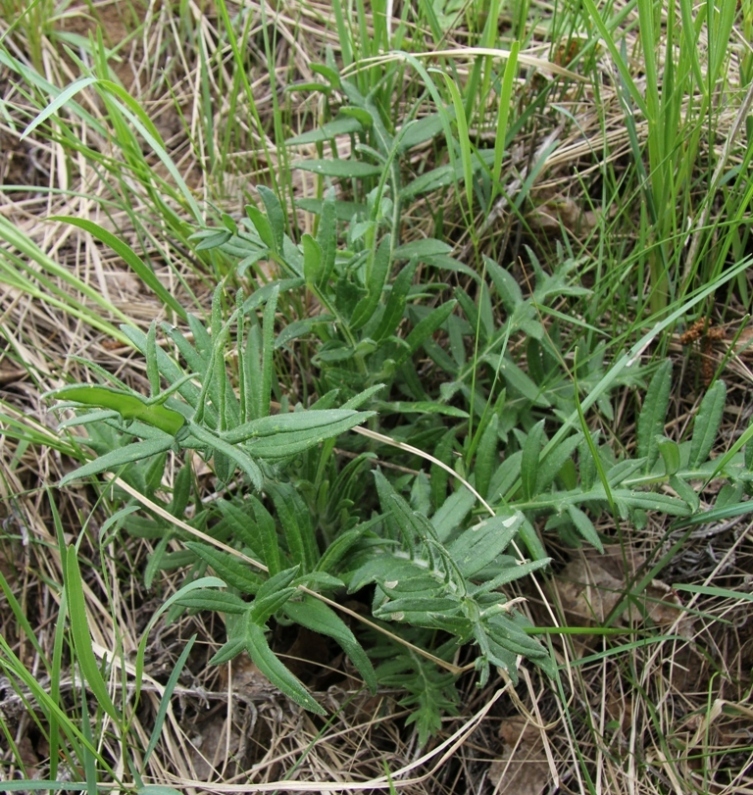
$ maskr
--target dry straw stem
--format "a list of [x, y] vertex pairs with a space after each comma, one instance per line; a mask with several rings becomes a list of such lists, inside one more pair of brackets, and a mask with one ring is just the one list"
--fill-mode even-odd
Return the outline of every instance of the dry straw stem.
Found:
[[[505, 686], [496, 690], [481, 709], [468, 719], [452, 734], [435, 748], [387, 776], [382, 776], [361, 782], [348, 781], [328, 782], [278, 781], [259, 784], [243, 785], [209, 784], [202, 782], [171, 778], [171, 785], [185, 787], [197, 787], [207, 792], [226, 793], [246, 793], [284, 791], [289, 792], [357, 792], [374, 790], [401, 789], [420, 784], [432, 778], [469, 738], [488, 714], [500, 697], [511, 690], [509, 681]], [[431, 763], [431, 767], [419, 776], [406, 778], [411, 772]]]
[[[505, 61], [510, 57], [510, 51], [496, 48], [474, 47], [458, 47], [456, 48], [419, 53], [409, 53], [394, 52], [374, 57], [361, 59], [343, 70], [343, 76], [347, 77], [351, 74], [374, 66], [387, 64], [397, 61], [407, 61], [411, 59], [422, 61], [446, 58], [460, 60], [472, 60], [482, 56]], [[518, 62], [542, 72], [547, 72], [579, 82], [586, 81], [585, 77], [537, 55], [532, 50], [523, 50], [518, 53], [517, 58]]]

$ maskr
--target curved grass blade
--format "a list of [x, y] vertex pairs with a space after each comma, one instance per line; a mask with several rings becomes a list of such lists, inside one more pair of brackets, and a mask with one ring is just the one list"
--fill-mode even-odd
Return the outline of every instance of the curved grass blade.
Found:
[[69, 216], [53, 216], [50, 220], [59, 221], [70, 224], [84, 230], [106, 245], [119, 255], [141, 280], [160, 300], [165, 306], [170, 308], [180, 317], [185, 320], [187, 315], [186, 311], [180, 303], [160, 281], [152, 270], [125, 241], [88, 219]]
[[122, 722], [122, 718], [111, 699], [93, 651], [91, 637], [89, 633], [82, 579], [78, 563], [77, 549], [72, 546], [67, 548], [65, 563], [65, 591], [68, 607], [73, 644], [82, 674], [99, 704], [118, 725]]

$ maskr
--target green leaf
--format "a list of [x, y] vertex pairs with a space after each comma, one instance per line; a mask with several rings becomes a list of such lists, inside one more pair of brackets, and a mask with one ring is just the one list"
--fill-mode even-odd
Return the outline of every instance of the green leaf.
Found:
[[156, 352], [157, 348], [156, 337], [156, 329], [157, 325], [154, 319], [150, 324], [147, 334], [146, 365], [147, 373], [147, 377], [150, 387], [150, 397], [154, 397], [160, 393], [160, 376], [159, 372]]
[[410, 506], [402, 496], [396, 492], [392, 485], [378, 469], [373, 472], [382, 510], [391, 516], [399, 527], [403, 536], [405, 543], [408, 548], [414, 543], [416, 539], [425, 540], [437, 537], [433, 526], [426, 517], [412, 510]]
[[263, 244], [271, 251], [277, 254], [281, 253], [277, 247], [277, 239], [269, 220], [264, 213], [256, 207], [250, 204], [245, 207], [246, 214], [256, 230]]
[[341, 533], [329, 544], [316, 565], [316, 569], [330, 573], [339, 568], [341, 563], [346, 557], [348, 553], [369, 530], [381, 521], [381, 517], [377, 516], [351, 529]]
[[516, 40], [511, 43], [509, 56], [506, 62], [501, 86], [498, 97], [498, 109], [495, 132], [494, 159], [492, 170], [492, 184], [499, 186], [510, 111], [513, 107], [513, 96], [514, 84], [517, 80], [518, 70], [517, 64], [520, 42]]
[[641, 411], [638, 418], [637, 429], [637, 456], [645, 459], [644, 472], [649, 472], [659, 456], [659, 448], [657, 442], [657, 436], [662, 437], [666, 418], [672, 381], [672, 363], [668, 358], [657, 369], [648, 388]]
[[394, 280], [385, 300], [384, 312], [377, 328], [371, 336], [378, 343], [394, 333], [405, 314], [405, 309], [413, 278], [418, 265], [418, 261], [413, 261], [401, 269]]
[[121, 448], [116, 449], [99, 457], [67, 474], [61, 480], [59, 485], [64, 486], [76, 479], [86, 478], [110, 470], [115, 470], [126, 464], [142, 460], [167, 451], [172, 447], [173, 440], [168, 437], [149, 439], [133, 443]]
[[219, 665], [229, 662], [243, 652], [246, 648], [245, 639], [236, 637], [226, 642], [212, 657], [209, 661], [209, 665]]
[[93, 84], [98, 82], [98, 78], [89, 76], [81, 78], [72, 83], [62, 90], [55, 89], [57, 95], [27, 126], [21, 134], [20, 139], [22, 141], [28, 136], [40, 125], [44, 122], [78, 93]]
[[176, 603], [191, 609], [208, 610], [229, 614], [244, 614], [250, 605], [239, 597], [231, 593], [210, 589], [198, 589], [182, 596]]
[[420, 346], [442, 326], [453, 311], [457, 303], [457, 300], [451, 300], [434, 309], [415, 326], [405, 339], [405, 345], [396, 358], [396, 365], [401, 365], [418, 350]]
[[[315, 74], [323, 76], [330, 85], [324, 86], [321, 84], [317, 84], [317, 89], [330, 91], [332, 89], [340, 91], [342, 87], [339, 70], [334, 65], [334, 57], [329, 49], [326, 54], [327, 64], [323, 64], [311, 63], [311, 71]], [[353, 60], [349, 57], [345, 57], [345, 63], [347, 65]], [[343, 43], [344, 48], [349, 46], [347, 41]], [[345, 50], [342, 54], [345, 56]]]
[[229, 537], [242, 543], [250, 552], [251, 557], [263, 563], [262, 549], [255, 525], [248, 507], [251, 500], [255, 499], [252, 495], [248, 495], [248, 503], [237, 499], [216, 500], [215, 505], [222, 515], [220, 522], [213, 527], [214, 537], [222, 539]]
[[350, 398], [341, 406], [341, 409], [358, 409], [365, 404], [376, 394], [385, 388], [385, 384], [376, 384], [369, 387]]
[[299, 574], [299, 567], [295, 566], [282, 571], [268, 579], [259, 590], [250, 608], [250, 615], [253, 621], [261, 626], [275, 613], [297, 592], [297, 588], [291, 584]]
[[46, 395], [59, 400], [68, 400], [87, 405], [116, 410], [125, 420], [138, 420], [146, 424], [159, 429], [172, 436], [176, 435], [186, 422], [182, 414], [157, 403], [149, 403], [141, 396], [111, 387], [81, 384], [66, 386], [50, 392]]
[[[170, 542], [172, 534], [166, 531], [160, 522], [160, 524], [157, 529], [158, 534], [162, 536], [151, 554], [149, 555], [147, 565], [144, 571], [144, 585], [147, 590], [151, 590], [152, 584], [155, 576], [162, 566], [167, 553], [168, 543]], [[131, 528], [127, 526], [130, 534]]]
[[345, 588], [345, 584], [343, 580], [324, 571], [316, 570], [298, 576], [294, 581], [295, 587], [304, 587], [321, 594], [331, 593], [335, 591], [340, 591]]
[[191, 240], [200, 238], [200, 242], [195, 247], [196, 252], [206, 251], [221, 247], [231, 239], [233, 235], [227, 230], [224, 229], [220, 230], [204, 230], [191, 236]]
[[457, 529], [476, 504], [476, 497], [470, 490], [464, 487], [460, 487], [448, 497], [444, 501], [431, 518], [432, 523], [439, 539], [443, 541], [449, 537], [453, 531]]
[[276, 194], [269, 188], [259, 183], [257, 190], [263, 201], [266, 211], [267, 218], [271, 229], [274, 243], [273, 250], [277, 252], [282, 252], [286, 225], [286, 216], [282, 206]]
[[323, 287], [329, 282], [335, 265], [337, 249], [337, 206], [335, 188], [329, 188], [325, 194], [321, 209], [316, 239], [322, 252], [322, 266], [318, 286]]
[[[190, 433], [196, 440], [210, 448], [214, 452], [219, 452], [234, 462], [248, 476], [250, 481], [257, 490], [261, 490], [263, 483], [263, 475], [255, 461], [251, 458], [239, 447], [227, 442], [218, 435], [193, 423], [190, 428]], [[184, 442], [185, 446], [189, 445], [190, 439]]]
[[598, 551], [603, 553], [603, 546], [598, 534], [591, 520], [586, 513], [573, 504], [567, 506], [568, 514], [577, 532], [589, 543], [595, 547]]
[[474, 473], [475, 477], [475, 488], [483, 497], [487, 498], [492, 475], [499, 465], [498, 445], [499, 439], [498, 435], [499, 421], [499, 415], [494, 413], [484, 430], [476, 452]]
[[646, 459], [640, 458], [638, 459], [626, 459], [617, 463], [606, 472], [606, 481], [610, 487], [616, 486], [623, 482], [643, 467]]
[[119, 726], [123, 719], [111, 699], [94, 654], [90, 635], [82, 580], [79, 568], [77, 550], [73, 545], [66, 549], [65, 562], [65, 594], [68, 607], [73, 645], [82, 674], [99, 704]]
[[429, 401], [413, 401], [415, 402], [404, 401], [384, 402], [380, 401], [375, 406], [381, 414], [388, 413], [393, 413], [402, 415], [409, 414], [421, 414], [426, 415], [437, 414], [466, 420], [469, 416], [468, 412], [455, 407]]
[[486, 268], [498, 294], [508, 312], [513, 312], [518, 305], [524, 303], [523, 295], [520, 287], [513, 276], [494, 261], [485, 256], [484, 260]]
[[357, 179], [381, 175], [384, 169], [383, 165], [374, 165], [355, 160], [326, 159], [324, 160], [309, 160], [296, 162], [292, 167], [311, 172], [324, 176], [346, 179]]
[[313, 699], [304, 686], [275, 655], [268, 644], [263, 628], [247, 619], [244, 643], [245, 647], [254, 663], [273, 685], [277, 687], [295, 702], [304, 708], [319, 715], [326, 715], [326, 711]]
[[290, 483], [270, 482], [266, 489], [274, 504], [276, 516], [282, 526], [290, 555], [291, 562], [301, 567], [302, 572], [307, 573], [313, 570], [319, 556], [316, 539], [312, 525], [309, 509]]
[[410, 260], [415, 258], [421, 261], [426, 261], [436, 255], [450, 255], [453, 249], [449, 244], [434, 238], [424, 238], [413, 241], [401, 245], [395, 248], [393, 255], [395, 259], [405, 259]]
[[550, 450], [539, 464], [535, 488], [537, 494], [540, 494], [550, 487], [555, 478], [565, 464], [571, 457], [574, 450], [580, 443], [583, 437], [582, 433], [577, 433], [560, 442], [554, 449]]
[[527, 518], [520, 527], [519, 536], [528, 551], [528, 554], [532, 557], [535, 562], [548, 561], [546, 551], [535, 529]]
[[193, 472], [190, 464], [183, 464], [174, 479], [172, 499], [168, 508], [169, 512], [173, 515], [183, 517], [185, 513], [191, 493]]
[[688, 504], [692, 512], [696, 512], [700, 507], [700, 499], [698, 495], [691, 485], [674, 474], [669, 479], [669, 486], [674, 489], [678, 496]]
[[745, 443], [744, 456], [744, 461], [745, 469], [750, 472], [753, 471], [753, 443], [750, 439], [751, 435], [751, 431], [753, 431], [753, 425], [750, 425], [744, 434], [748, 437], [748, 441]]
[[317, 240], [308, 233], [304, 233], [301, 240], [303, 250], [304, 270], [304, 276], [308, 285], [319, 285], [324, 267], [322, 249]]
[[365, 561], [358, 569], [351, 574], [348, 584], [348, 592], [352, 593], [372, 583], [378, 583], [383, 589], [392, 590], [385, 583], [391, 583], [393, 588], [400, 587], [402, 591], [410, 590], [415, 594], [431, 595], [437, 593], [440, 584], [435, 578], [410, 560], [396, 557], [390, 554], [378, 553], [370, 556]]
[[224, 552], [210, 545], [195, 541], [187, 541], [184, 545], [215, 570], [216, 574], [229, 585], [244, 593], [254, 594], [258, 592], [263, 582], [260, 575], [250, 569], [249, 564], [229, 553]]
[[[490, 579], [485, 581], [480, 585], [474, 586], [473, 594], [488, 593], [503, 587], [509, 583], [527, 576], [549, 565], [552, 560], [543, 553], [539, 559], [507, 566], [497, 573]], [[527, 520], [521, 524], [521, 531], [526, 527]]]
[[522, 451], [521, 472], [522, 496], [525, 501], [530, 501], [536, 494], [536, 485], [538, 477], [539, 459], [544, 437], [544, 420], [540, 420], [530, 431], [523, 445]]
[[401, 191], [400, 196], [404, 201], [408, 201], [415, 197], [455, 183], [458, 181], [460, 175], [459, 168], [450, 164], [446, 164], [425, 172], [405, 186]]
[[481, 522], [466, 530], [449, 546], [448, 550], [453, 560], [465, 577], [469, 578], [488, 565], [507, 548], [523, 522], [525, 516], [519, 511], [507, 510]]
[[362, 131], [362, 126], [360, 121], [354, 118], [345, 117], [326, 123], [318, 128], [293, 137], [286, 140], [286, 145], [290, 146], [324, 142], [332, 139], [340, 135], [347, 135]]
[[436, 113], [425, 116], [419, 119], [414, 119], [404, 124], [397, 134], [395, 142], [398, 152], [402, 153], [414, 147], [431, 140], [443, 131], [443, 122], [440, 114]]
[[386, 235], [381, 241], [371, 261], [367, 295], [359, 301], [352, 313], [350, 323], [351, 329], [355, 331], [361, 328], [370, 320], [380, 303], [381, 295], [388, 277], [391, 263], [390, 253], [391, 235]]
[[545, 656], [547, 652], [538, 641], [530, 637], [502, 611], [490, 618], [485, 624], [490, 638], [504, 648], [516, 654], [521, 654], [527, 657], [538, 657]]
[[708, 391], [704, 397], [695, 418], [693, 434], [691, 441], [689, 460], [689, 466], [694, 469], [706, 462], [716, 439], [723, 414], [726, 400], [726, 387], [723, 381], [717, 381]]
[[490, 495], [493, 501], [500, 499], [505, 499], [509, 491], [513, 488], [520, 476], [520, 472], [522, 461], [522, 452], [520, 450], [510, 455], [507, 455], [494, 474], [490, 486]]
[[269, 415], [274, 371], [274, 337], [275, 315], [279, 293], [279, 289], [273, 289], [264, 309], [262, 334], [262, 361], [261, 370], [262, 376], [259, 395], [259, 416], [264, 417]]
[[291, 619], [300, 625], [314, 632], [328, 636], [334, 639], [342, 648], [356, 667], [368, 688], [374, 693], [377, 688], [376, 675], [369, 659], [352, 632], [343, 621], [331, 608], [315, 598], [306, 596], [303, 601], [289, 601], [282, 610]]
[[375, 617], [382, 619], [404, 621], [413, 624], [427, 627], [442, 626], [452, 612], [457, 612], [459, 608], [459, 600], [455, 598], [434, 595], [430, 596], [418, 596], [400, 597], [381, 603], [374, 611]]
[[667, 475], [675, 475], [681, 467], [681, 453], [679, 445], [674, 441], [663, 436], [656, 439], [656, 443], [665, 466], [665, 471]]
[[262, 545], [263, 561], [268, 568], [270, 575], [274, 576], [282, 570], [282, 558], [275, 520], [263, 504], [257, 498], [252, 495], [250, 499], [256, 521], [256, 528], [259, 534], [258, 542]]
[[672, 497], [670, 495], [653, 492], [641, 492], [625, 489], [616, 489], [611, 492], [615, 503], [627, 516], [627, 509], [637, 508], [642, 510], [663, 512], [670, 515], [685, 517], [690, 515], [691, 511], [687, 503], [683, 500]]
[[259, 418], [223, 433], [223, 439], [232, 445], [244, 441], [249, 452], [256, 457], [267, 459], [278, 459], [297, 454], [325, 440], [339, 435], [366, 421], [376, 413], [372, 412], [360, 412], [352, 410], [334, 409], [301, 411]]
[[459, 147], [469, 213], [473, 211], [473, 163], [467, 118], [464, 103], [454, 75], [443, 71], [442, 76], [452, 99], [457, 130], [457, 138]]
[[372, 115], [369, 111], [361, 107], [343, 106], [340, 111], [343, 115], [357, 119], [364, 128], [369, 129], [374, 125], [374, 119]]
[[692, 584], [674, 583], [672, 586], [673, 589], [692, 593], [696, 593], [715, 597], [719, 599], [726, 599], [753, 602], [753, 593], [724, 588], [713, 586]]
[[[160, 704], [153, 722], [152, 732], [142, 762], [142, 770], [146, 768], [148, 762], [162, 735], [168, 710], [172, 704], [172, 696], [187, 660], [196, 640], [196, 634], [193, 634], [188, 640], [172, 670], [163, 691], [160, 695]], [[142, 787], [142, 791], [149, 790], [149, 787]], [[161, 788], [155, 785], [154, 790]], [[162, 789], [171, 789], [168, 787], [163, 787]]]
[[328, 197], [324, 199], [303, 198], [296, 200], [296, 206], [301, 209], [314, 214], [323, 216], [327, 210], [327, 204], [330, 204], [333, 221], [338, 221], [348, 223], [352, 221], [355, 216], [362, 217], [368, 214], [368, 210], [367, 205], [355, 202], [338, 200], [331, 199], [331, 202]]

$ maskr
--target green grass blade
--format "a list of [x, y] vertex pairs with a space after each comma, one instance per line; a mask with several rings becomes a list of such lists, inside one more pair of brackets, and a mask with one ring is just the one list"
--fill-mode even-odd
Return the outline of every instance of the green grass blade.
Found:
[[122, 721], [122, 716], [113, 703], [93, 652], [81, 575], [78, 563], [78, 554], [75, 546], [70, 546], [66, 549], [65, 564], [65, 595], [67, 603], [74, 649], [83, 676], [100, 705], [118, 726]]

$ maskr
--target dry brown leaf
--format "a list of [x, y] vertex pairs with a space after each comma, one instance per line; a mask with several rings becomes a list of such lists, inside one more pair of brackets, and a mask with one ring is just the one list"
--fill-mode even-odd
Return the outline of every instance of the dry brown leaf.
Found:
[[206, 781], [215, 778], [220, 771], [224, 763], [238, 751], [240, 739], [233, 727], [229, 733], [227, 729], [227, 717], [226, 713], [220, 713], [199, 724], [196, 733], [192, 736], [191, 761], [198, 780]]
[[35, 778], [37, 774], [37, 769], [40, 761], [37, 752], [34, 747], [31, 739], [28, 735], [24, 735], [17, 744], [19, 756], [25, 776], [29, 778]]
[[549, 235], [559, 234], [563, 227], [573, 234], [577, 235], [590, 232], [596, 225], [599, 219], [598, 213], [591, 211], [585, 211], [569, 198], [556, 197], [545, 202], [526, 215], [526, 219], [532, 231], [539, 232]]
[[143, 291], [143, 284], [139, 278], [133, 273], [123, 270], [111, 270], [104, 273], [108, 288], [121, 297], [131, 297], [138, 296]]
[[[602, 625], [623, 598], [627, 589], [625, 568], [618, 549], [606, 549], [603, 557], [596, 554], [581, 554], [572, 560], [554, 580], [555, 585], [562, 607], [569, 622], [578, 626]], [[683, 614], [682, 603], [677, 593], [661, 581], [653, 580], [638, 598], [626, 605], [617, 620], [617, 624], [642, 624], [647, 616], [655, 625], [666, 628], [677, 623], [677, 632], [686, 636], [692, 631], [692, 618]], [[631, 577], [642, 562], [634, 559], [627, 562], [629, 570], [626, 576]]]
[[504, 721], [500, 729], [500, 735], [504, 742], [504, 748], [499, 759], [492, 763], [489, 770], [489, 779], [495, 785], [494, 795], [540, 795], [551, 781], [551, 775], [549, 765], [544, 750], [542, 732], [523, 717], [512, 717]]
[[272, 697], [279, 692], [260, 671], [247, 654], [241, 654], [219, 669], [220, 689], [225, 690], [231, 685], [233, 694], [240, 698], [254, 700]]

